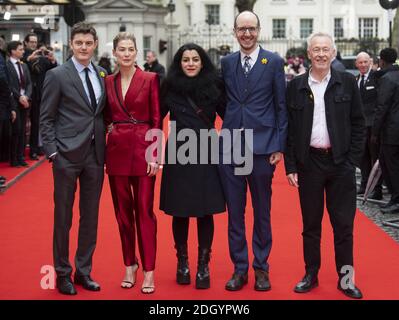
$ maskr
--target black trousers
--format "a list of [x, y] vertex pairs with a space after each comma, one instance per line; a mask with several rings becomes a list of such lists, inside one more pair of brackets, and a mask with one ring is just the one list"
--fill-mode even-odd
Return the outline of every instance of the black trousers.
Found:
[[26, 133], [26, 125], [27, 117], [29, 110], [24, 108], [18, 107], [16, 111], [16, 120], [12, 124], [11, 150], [10, 159], [11, 163], [19, 162], [24, 160], [24, 154], [26, 143], [25, 139]]
[[[371, 143], [371, 131], [372, 127], [366, 127], [366, 142], [364, 152], [362, 159], [360, 168], [361, 170], [361, 186], [365, 189], [372, 168], [375, 162], [379, 157], [380, 146], [378, 142], [378, 144]], [[382, 183], [383, 179], [382, 176], [375, 187], [375, 191], [376, 190], [382, 191]]]
[[0, 120], [0, 162], [3, 161], [8, 161], [10, 158], [10, 153], [11, 133], [11, 121], [8, 119], [3, 119], [5, 120]]
[[306, 273], [317, 274], [321, 264], [320, 243], [321, 239], [322, 221], [325, 203], [329, 216], [333, 228], [336, 270], [339, 276], [342, 266], [353, 266], [353, 227], [356, 208], [356, 192], [355, 169], [353, 165], [348, 161], [337, 165], [334, 162], [331, 155], [325, 155], [310, 153], [309, 162], [303, 167], [299, 168], [298, 173], [299, 191], [303, 222], [303, 244]]
[[69, 259], [69, 232], [72, 226], [73, 206], [78, 181], [79, 183], [79, 209], [80, 213], [78, 237], [78, 245], [75, 258], [76, 273], [80, 275], [89, 275], [92, 268], [92, 258], [96, 245], [99, 206], [99, 202], [103, 184], [104, 172], [104, 166], [99, 164], [96, 159], [95, 148], [93, 143], [90, 148], [85, 160], [80, 163], [72, 163], [59, 152], [56, 156], [53, 163], [54, 191], [54, 221], [53, 250], [54, 264], [57, 276], [70, 276], [72, 272], [72, 268]]
[[381, 154], [380, 161], [382, 161], [382, 165], [381, 167], [383, 171], [383, 176], [387, 183], [389, 190], [391, 193], [391, 201], [396, 202], [394, 203], [399, 203], [399, 145], [393, 145], [381, 144]]
[[[212, 246], [214, 231], [214, 224], [213, 215], [205, 215], [207, 216], [197, 218], [197, 223], [198, 245], [202, 248], [206, 248], [210, 249]], [[189, 217], [173, 217], [172, 227], [173, 231], [174, 240], [176, 245], [183, 245], [187, 244], [188, 239], [189, 223]]]

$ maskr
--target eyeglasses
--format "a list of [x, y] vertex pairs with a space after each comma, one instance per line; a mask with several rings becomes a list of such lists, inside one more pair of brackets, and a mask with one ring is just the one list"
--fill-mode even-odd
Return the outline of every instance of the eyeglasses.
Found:
[[318, 47], [314, 47], [316, 48], [312, 48], [311, 51], [316, 54], [322, 53], [325, 54], [330, 52], [331, 50], [331, 48], [325, 47], [322, 48]]
[[247, 31], [251, 34], [257, 33], [258, 29], [257, 27], [239, 27], [235, 29], [237, 33], [241, 34], [245, 34]]

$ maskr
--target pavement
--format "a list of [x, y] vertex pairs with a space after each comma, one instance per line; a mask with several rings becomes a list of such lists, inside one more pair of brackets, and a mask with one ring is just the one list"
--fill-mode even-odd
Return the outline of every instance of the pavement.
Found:
[[[389, 201], [390, 197], [386, 188], [383, 186], [383, 195], [384, 199], [381, 201], [369, 200], [363, 204], [363, 196], [358, 196], [357, 207], [361, 211], [372, 221], [392, 238], [399, 243], [399, 214], [382, 214], [379, 205], [387, 203]], [[357, 170], [356, 174], [358, 187], [360, 184], [360, 172], [361, 171]]]

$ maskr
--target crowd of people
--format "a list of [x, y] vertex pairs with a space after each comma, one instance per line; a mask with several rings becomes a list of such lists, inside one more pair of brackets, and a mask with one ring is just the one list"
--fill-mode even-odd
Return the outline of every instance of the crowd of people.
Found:
[[[29, 157], [33, 160], [39, 160], [39, 156], [44, 154], [42, 148], [42, 144], [39, 132], [39, 126], [40, 104], [44, 79], [47, 71], [57, 66], [57, 62], [54, 55], [52, 47], [38, 42], [38, 38], [36, 34], [28, 33], [23, 42], [19, 41], [10, 41], [7, 45], [3, 38], [0, 38], [0, 47], [1, 51], [0, 58], [1, 80], [0, 107], [0, 161], [9, 161], [11, 167], [28, 167], [25, 157], [25, 146], [29, 143]], [[31, 123], [27, 133], [27, 122]], [[29, 135], [29, 142], [25, 139]], [[2, 178], [3, 184], [5, 183], [5, 178]]]
[[[125, 271], [121, 284], [124, 289], [134, 288], [141, 263], [144, 275], [141, 292], [147, 295], [155, 291], [154, 271], [156, 263], [157, 223], [153, 208], [156, 173], [163, 168], [159, 209], [172, 217], [172, 232], [177, 256], [176, 283], [183, 285], [191, 284], [188, 246], [189, 218], [196, 218], [198, 234], [198, 260], [195, 284], [196, 289], [208, 289], [211, 284], [209, 265], [214, 234], [214, 215], [227, 211], [229, 253], [235, 271], [224, 287], [230, 291], [241, 290], [248, 282], [249, 259], [245, 223], [247, 186], [252, 199], [254, 222], [252, 241], [253, 258], [252, 265], [255, 275], [254, 290], [267, 291], [271, 289], [268, 258], [272, 249], [271, 202], [273, 173], [283, 157], [289, 185], [298, 188], [303, 225], [304, 276], [293, 289], [298, 293], [306, 293], [319, 285], [321, 225], [325, 204], [333, 227], [338, 289], [350, 298], [361, 299], [362, 294], [347, 269], [353, 270], [353, 233], [357, 193], [363, 192], [373, 163], [379, 158], [384, 174], [372, 197], [380, 200], [383, 180], [392, 196], [383, 213], [399, 212], [399, 129], [397, 108], [399, 104], [399, 67], [394, 64], [398, 56], [393, 48], [382, 49], [379, 60], [380, 71], [371, 71], [373, 61], [365, 51], [358, 54], [356, 62], [360, 74], [357, 78], [341, 69], [337, 61], [334, 40], [328, 33], [314, 33], [308, 39], [308, 56], [311, 67], [306, 70], [300, 58], [293, 58], [287, 72], [293, 77], [287, 84], [284, 61], [281, 57], [259, 46], [260, 20], [254, 12], [245, 11], [235, 16], [234, 31], [240, 50], [221, 59], [221, 71], [216, 69], [202, 47], [191, 43], [181, 46], [176, 53], [167, 74], [152, 51], [148, 52], [144, 71], [136, 63], [138, 48], [133, 33], [123, 32], [116, 35], [113, 42], [113, 53], [117, 68], [112, 75], [108, 57], [103, 57], [102, 66], [95, 66], [92, 60], [98, 42], [96, 30], [84, 21], [73, 26], [70, 38], [71, 58], [58, 68], [50, 47], [38, 45], [35, 34], [29, 34], [23, 43], [14, 41], [8, 44], [9, 62], [0, 61], [2, 87], [0, 132], [6, 132], [8, 122], [12, 134], [10, 164], [24, 167], [25, 124], [29, 110], [31, 121], [31, 159], [43, 152], [52, 164], [54, 183], [54, 265], [57, 275], [57, 288], [61, 294], [77, 295], [75, 284], [92, 291], [100, 291], [100, 284], [91, 278], [92, 259], [96, 245], [99, 205], [103, 184], [105, 165], [121, 240]], [[169, 161], [168, 153], [179, 153], [187, 141], [167, 141], [165, 162], [158, 152], [148, 151], [150, 147], [162, 143], [151, 133], [162, 130], [162, 121], [168, 113], [179, 135], [190, 130], [198, 140], [204, 132], [212, 132], [217, 115], [223, 120], [222, 130], [228, 138], [222, 140], [217, 152], [224, 161], [202, 163], [203, 147], [212, 143], [211, 139], [196, 145], [193, 160], [186, 163]], [[69, 232], [71, 227], [73, 204], [78, 181], [80, 185], [80, 213], [78, 247], [75, 258], [75, 274], [72, 282], [73, 267], [69, 261]], [[361, 168], [362, 180], [360, 189], [356, 190], [355, 167]], [[234, 157], [238, 145], [240, 156], [244, 150], [250, 150], [250, 158]], [[250, 172], [238, 174], [248, 160], [251, 164]], [[225, 153], [233, 154], [232, 161], [224, 162]], [[140, 261], [135, 249], [137, 237]], [[40, 116], [40, 134], [37, 128]]]

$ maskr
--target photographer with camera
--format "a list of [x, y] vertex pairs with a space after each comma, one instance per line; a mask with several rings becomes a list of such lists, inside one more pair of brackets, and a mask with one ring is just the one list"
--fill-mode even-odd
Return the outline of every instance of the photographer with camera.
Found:
[[29, 33], [24, 39], [25, 49], [24, 60], [29, 68], [33, 86], [33, 90], [30, 114], [31, 127], [30, 138], [30, 158], [33, 160], [39, 160], [38, 156], [43, 154], [39, 146], [40, 142], [39, 135], [40, 103], [42, 92], [42, 88], [46, 72], [51, 69], [57, 66], [57, 62], [52, 51], [44, 45], [38, 46], [38, 39], [37, 35], [33, 33]]

